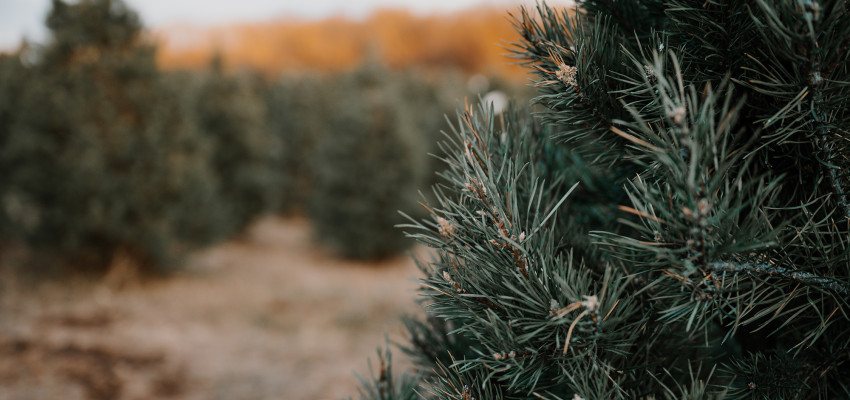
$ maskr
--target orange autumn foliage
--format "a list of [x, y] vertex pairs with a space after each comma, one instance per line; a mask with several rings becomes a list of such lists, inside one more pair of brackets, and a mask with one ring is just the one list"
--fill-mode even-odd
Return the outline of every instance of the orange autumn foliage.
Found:
[[157, 59], [164, 68], [196, 68], [206, 66], [214, 52], [220, 52], [228, 68], [251, 67], [273, 77], [286, 72], [301, 72], [336, 73], [356, 66], [369, 56], [376, 57], [391, 67], [398, 68], [417, 66], [428, 68], [453, 67], [468, 73], [481, 73], [499, 75], [507, 78], [524, 79], [526, 72], [506, 56], [506, 46], [518, 39], [518, 35], [503, 8], [473, 10], [447, 15], [417, 16], [402, 10], [381, 10], [361, 22], [338, 17], [315, 21], [284, 20], [201, 29], [174, 27], [156, 32], [161, 44]]

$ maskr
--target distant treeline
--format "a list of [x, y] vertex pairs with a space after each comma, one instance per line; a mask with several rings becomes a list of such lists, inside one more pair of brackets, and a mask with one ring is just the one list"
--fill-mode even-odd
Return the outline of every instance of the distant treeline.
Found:
[[456, 68], [468, 74], [478, 73], [501, 76], [513, 80], [524, 80], [527, 72], [505, 57], [508, 38], [518, 37], [503, 8], [492, 7], [445, 15], [417, 16], [401, 10], [383, 10], [362, 21], [353, 21], [339, 17], [316, 21], [283, 20], [263, 23], [233, 25], [216, 28], [173, 27], [161, 30], [157, 34], [162, 44], [158, 59], [165, 68], [195, 68], [204, 65], [213, 53], [222, 52], [228, 67], [251, 67], [259, 70], [268, 76], [276, 76], [282, 72], [310, 70], [331, 73], [344, 71], [364, 62], [364, 55], [371, 51], [379, 54], [381, 62], [393, 68], [401, 68], [413, 66], [435, 68]]
[[137, 15], [119, 0], [84, 0], [71, 4], [56, 0], [46, 22], [53, 36], [45, 45], [28, 45], [15, 54], [0, 55], [0, 252], [15, 246], [28, 249], [28, 264], [45, 270], [80, 270], [103, 271], [118, 260], [130, 260], [142, 270], [161, 271], [177, 267], [187, 251], [232, 237], [263, 213], [304, 213], [313, 219], [317, 238], [342, 255], [361, 258], [377, 258], [390, 255], [409, 244], [393, 226], [403, 221], [396, 211], [419, 212], [417, 193], [435, 182], [439, 154], [440, 131], [448, 129], [444, 114], [453, 115], [458, 100], [483, 93], [484, 87], [469, 91], [465, 74], [390, 70], [374, 59], [350, 71], [330, 76], [297, 75], [270, 81], [257, 72], [225, 73], [221, 57], [214, 57], [198, 70], [164, 71], [156, 65], [156, 48], [147, 40]]

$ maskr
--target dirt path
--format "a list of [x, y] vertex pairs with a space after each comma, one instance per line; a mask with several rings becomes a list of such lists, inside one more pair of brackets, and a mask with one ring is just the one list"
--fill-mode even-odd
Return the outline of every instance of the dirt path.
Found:
[[[395, 340], [403, 337], [398, 315], [417, 312], [414, 278], [420, 275], [411, 258], [404, 256], [375, 265], [340, 260], [310, 244], [308, 224], [302, 220], [265, 219], [253, 227], [241, 240], [218, 246], [193, 257], [185, 271], [164, 281], [142, 284], [111, 278], [109, 285], [75, 284], [49, 284], [31, 290], [4, 280], [0, 297], [0, 399], [275, 399], [298, 400], [335, 399], [357, 395], [357, 381], [352, 372], [368, 374], [367, 359], [375, 360], [375, 348], [383, 344], [385, 331]], [[394, 359], [403, 358], [397, 350]]]

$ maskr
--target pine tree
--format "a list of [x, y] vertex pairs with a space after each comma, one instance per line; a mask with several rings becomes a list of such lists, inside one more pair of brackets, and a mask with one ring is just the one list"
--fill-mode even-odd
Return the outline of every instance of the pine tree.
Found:
[[[385, 210], [402, 209], [409, 213], [422, 212], [417, 206], [417, 192], [430, 186], [434, 179], [438, 139], [448, 127], [443, 115], [453, 106], [461, 85], [440, 84], [423, 71], [413, 69], [402, 71], [390, 70], [373, 55], [361, 67], [320, 84], [307, 80], [298, 85], [289, 84], [279, 95], [280, 107], [276, 114], [277, 125], [285, 136], [285, 156], [289, 187], [294, 193], [286, 197], [297, 200], [301, 190], [308, 189], [309, 215], [313, 220], [318, 240], [332, 247], [341, 255], [363, 259], [374, 259], [394, 255], [414, 242], [399, 235], [394, 225], [404, 222], [403, 217]], [[304, 106], [317, 105], [333, 111], [330, 116], [302, 111]]]
[[277, 158], [279, 170], [280, 208], [283, 213], [293, 213], [305, 211], [315, 179], [313, 169], [311, 165], [316, 146], [327, 130], [328, 120], [324, 114], [314, 110], [329, 109], [333, 103], [332, 91], [334, 83], [320, 77], [311, 75], [305, 75], [296, 77], [284, 77], [272, 87], [269, 99], [269, 122], [270, 128], [281, 144]]
[[367, 63], [338, 81], [338, 87], [343, 88], [333, 104], [334, 115], [329, 118], [326, 132], [322, 133], [317, 144], [312, 167], [315, 178], [314, 187], [310, 195], [309, 213], [318, 240], [327, 245], [342, 256], [359, 259], [378, 259], [396, 254], [410, 245], [411, 241], [396, 233], [394, 226], [404, 221], [399, 215], [385, 212], [394, 209], [411, 209], [415, 204], [415, 194], [424, 176], [422, 158], [416, 150], [416, 123], [409, 110], [397, 104], [401, 98], [391, 83], [394, 75], [377, 63]]
[[[25, 90], [26, 85], [29, 80], [28, 72], [21, 61], [21, 51], [17, 54], [0, 54], [0, 149], [8, 148], [12, 139], [11, 132], [15, 129], [16, 115], [19, 111], [17, 100], [21, 98]], [[0, 244], [17, 236], [14, 222], [11, 216], [15, 215], [19, 219], [25, 219], [27, 212], [24, 205], [20, 203], [8, 189], [4, 190], [0, 189], [0, 240]], [[0, 186], [0, 188], [8, 188], [12, 186], [13, 182], [11, 171], [14, 166], [9, 164], [5, 157], [0, 157]]]
[[271, 133], [268, 126], [267, 104], [263, 86], [259, 78], [246, 73], [230, 75], [224, 73], [221, 56], [217, 54], [211, 62], [210, 70], [193, 96], [194, 109], [192, 113], [203, 141], [209, 142], [212, 148], [210, 158], [212, 170], [218, 181], [217, 197], [222, 203], [216, 217], [223, 223], [219, 230], [219, 239], [244, 229], [255, 218], [272, 208], [276, 202], [275, 178], [273, 163], [279, 144], [276, 136]]
[[388, 382], [385, 373], [366, 383], [362, 398], [371, 399], [741, 399], [850, 399], [850, 179], [850, 5], [847, 1], [587, 0], [574, 12], [541, 5], [535, 10], [522, 9], [513, 20], [521, 38], [513, 52], [535, 75], [539, 112], [516, 106], [499, 121], [486, 110], [461, 109], [446, 161], [445, 183], [434, 188], [438, 199], [427, 207], [432, 216], [407, 225], [414, 237], [437, 251], [434, 259], [421, 261], [428, 320], [406, 319], [411, 341], [403, 346], [416, 363], [420, 389]]
[[132, 260], [145, 267], [164, 267], [183, 250], [202, 241], [188, 234], [190, 230], [206, 231], [204, 218], [213, 209], [211, 178], [203, 148], [193, 133], [188, 120], [179, 114], [174, 92], [163, 86], [162, 77], [155, 63], [154, 48], [144, 37], [139, 17], [120, 0], [83, 0], [72, 4], [54, 0], [47, 22], [52, 38], [33, 58], [33, 65], [25, 67], [26, 86], [18, 98], [11, 129], [5, 133], [0, 158], [6, 177], [2, 191], [5, 215], [23, 240], [44, 255], [79, 269], [99, 269], [108, 265], [117, 257]]

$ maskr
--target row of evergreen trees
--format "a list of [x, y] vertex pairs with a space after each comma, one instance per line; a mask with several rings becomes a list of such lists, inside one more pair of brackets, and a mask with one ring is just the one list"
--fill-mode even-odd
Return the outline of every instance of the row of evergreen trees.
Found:
[[442, 86], [420, 73], [387, 71], [374, 62], [344, 76], [286, 78], [271, 85], [253, 73], [227, 74], [217, 57], [206, 71], [164, 72], [155, 64], [155, 48], [146, 36], [138, 16], [119, 0], [84, 0], [71, 4], [56, 0], [46, 22], [52, 36], [44, 46], [25, 45], [18, 53], [0, 57], [0, 242], [21, 242], [32, 248], [39, 264], [98, 270], [110, 265], [116, 257], [133, 259], [141, 267], [153, 270], [174, 267], [186, 251], [232, 236], [264, 212], [307, 212], [316, 222], [317, 237], [345, 256], [373, 258], [389, 255], [409, 244], [392, 233], [398, 218], [385, 210], [414, 209], [416, 189], [429, 185], [434, 163], [426, 154], [434, 151], [444, 115], [463, 94], [461, 80]]

